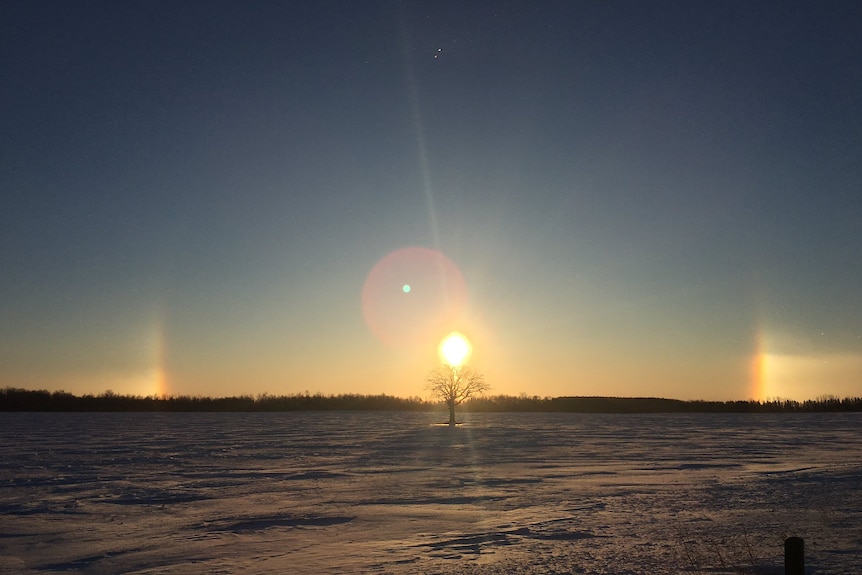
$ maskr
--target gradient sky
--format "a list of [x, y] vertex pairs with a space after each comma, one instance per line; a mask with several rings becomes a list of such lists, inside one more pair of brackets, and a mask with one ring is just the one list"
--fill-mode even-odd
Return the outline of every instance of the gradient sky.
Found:
[[495, 393], [539, 395], [616, 395], [728, 400], [862, 395], [862, 3], [850, 2], [52, 2], [29, 0], [3, 2], [0, 35], [0, 385], [84, 393], [227, 395], [300, 392], [426, 395], [423, 378], [438, 365], [437, 344], [447, 332], [459, 329], [473, 342], [470, 364], [485, 375]]

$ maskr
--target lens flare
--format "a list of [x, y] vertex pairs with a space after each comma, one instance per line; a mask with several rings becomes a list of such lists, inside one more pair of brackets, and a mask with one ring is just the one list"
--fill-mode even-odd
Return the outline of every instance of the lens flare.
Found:
[[443, 339], [439, 346], [439, 354], [444, 363], [453, 367], [458, 367], [466, 363], [472, 351], [472, 347], [468, 339], [462, 334], [458, 332], [452, 332]]
[[398, 249], [384, 257], [372, 268], [366, 278], [361, 297], [363, 315], [370, 331], [386, 344], [395, 347], [422, 346], [426, 349], [435, 342], [437, 337], [457, 325], [466, 301], [466, 287], [460, 270], [451, 260], [438, 251], [420, 247]]

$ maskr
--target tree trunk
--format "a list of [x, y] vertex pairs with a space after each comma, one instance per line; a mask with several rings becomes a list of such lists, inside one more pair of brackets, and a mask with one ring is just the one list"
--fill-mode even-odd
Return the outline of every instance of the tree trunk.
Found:
[[448, 402], [449, 412], [449, 425], [452, 426], [456, 425], [455, 414], [455, 403], [453, 402]]

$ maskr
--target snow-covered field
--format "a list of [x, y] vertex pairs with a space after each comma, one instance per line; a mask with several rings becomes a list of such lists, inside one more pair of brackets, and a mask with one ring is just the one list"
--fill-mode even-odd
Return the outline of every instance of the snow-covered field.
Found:
[[783, 573], [783, 540], [791, 534], [805, 538], [807, 573], [862, 573], [862, 414], [684, 415], [464, 414], [464, 425], [453, 428], [434, 424], [443, 414], [330, 412], [251, 414], [102, 414], [0, 413], [0, 573], [244, 573], [609, 573]]

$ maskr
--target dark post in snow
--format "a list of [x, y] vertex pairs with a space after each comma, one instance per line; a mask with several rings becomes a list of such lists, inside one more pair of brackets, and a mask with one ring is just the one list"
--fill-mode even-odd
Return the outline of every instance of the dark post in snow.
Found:
[[790, 537], [785, 540], [785, 575], [804, 575], [804, 539], [797, 537]]

